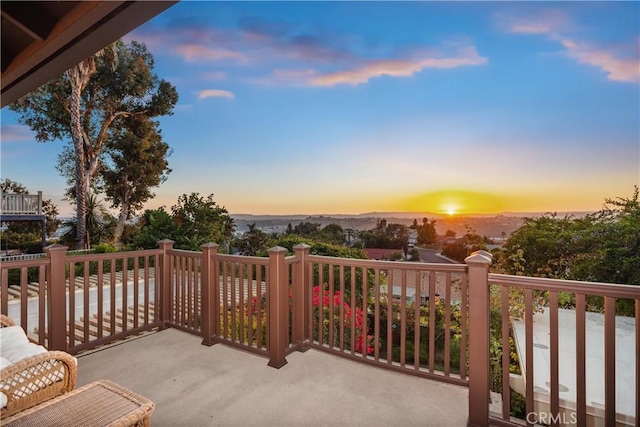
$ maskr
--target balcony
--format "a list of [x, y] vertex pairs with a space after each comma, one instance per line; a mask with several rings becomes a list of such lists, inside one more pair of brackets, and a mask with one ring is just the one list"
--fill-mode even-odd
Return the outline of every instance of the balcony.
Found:
[[286, 366], [278, 370], [268, 367], [264, 358], [222, 345], [201, 346], [202, 338], [174, 329], [168, 329], [127, 341], [123, 344], [79, 356], [78, 386], [103, 378], [110, 379], [143, 395], [157, 404], [152, 420], [153, 426], [194, 426], [217, 425], [242, 426], [359, 425], [382, 426], [396, 425], [409, 426], [464, 426], [467, 420], [468, 392], [466, 388], [422, 379], [361, 364], [315, 350], [290, 355]]
[[[409, 425], [524, 425], [532, 422], [574, 420], [579, 425], [638, 425], [638, 402], [630, 413], [621, 413], [620, 392], [637, 396], [640, 389], [640, 324], [640, 294], [638, 286], [589, 283], [489, 274], [490, 253], [477, 252], [460, 265], [358, 260], [311, 255], [307, 245], [297, 245], [292, 256], [283, 248], [271, 248], [268, 258], [218, 254], [216, 244], [203, 245], [201, 253], [174, 249], [171, 241], [161, 241], [157, 250], [103, 254], [70, 254], [61, 246], [48, 247], [47, 258], [7, 262], [1, 264], [0, 310], [16, 319], [36, 342], [79, 355], [79, 385], [100, 378], [112, 379], [154, 400], [157, 406], [153, 421], [157, 425], [193, 424], [262, 425], [404, 424]], [[605, 355], [596, 368], [605, 375], [597, 400], [603, 403], [594, 414], [587, 370], [586, 342], [593, 342], [587, 329], [585, 298], [592, 296], [604, 298], [601, 332]], [[521, 366], [521, 391], [528, 419], [516, 419], [511, 369], [512, 343], [515, 314], [510, 302], [514, 296], [522, 303]], [[570, 293], [575, 299], [571, 369], [575, 371], [575, 384], [562, 384], [559, 369], [566, 369], [565, 340], [560, 343], [558, 292]], [[635, 308], [635, 317], [626, 318], [635, 354], [622, 354], [616, 338], [616, 302], [624, 298]], [[548, 316], [548, 340], [543, 350], [533, 331], [538, 308]], [[615, 369], [622, 358], [635, 367], [626, 372]], [[564, 386], [574, 389], [576, 398], [567, 402]], [[540, 357], [548, 361], [548, 372], [538, 369]], [[419, 301], [409, 295], [422, 295]]]
[[42, 205], [42, 192], [38, 192], [38, 195], [20, 194], [11, 194], [2, 192], [1, 197], [1, 207], [0, 214], [3, 218], [11, 216], [26, 216], [30, 219], [30, 215], [37, 216], [43, 216]]

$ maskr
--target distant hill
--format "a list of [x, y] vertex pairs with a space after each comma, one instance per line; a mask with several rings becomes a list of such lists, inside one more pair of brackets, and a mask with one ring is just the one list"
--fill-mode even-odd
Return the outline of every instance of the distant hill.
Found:
[[[507, 237], [521, 226], [525, 217], [537, 217], [544, 214], [540, 212], [507, 212], [499, 214], [489, 214], [447, 215], [424, 212], [369, 212], [360, 214], [335, 214], [307, 215], [303, 214], [281, 215], [231, 214], [236, 224], [236, 232], [241, 233], [247, 230], [249, 224], [255, 223], [257, 227], [267, 232], [283, 232], [289, 224], [295, 226], [302, 222], [319, 223], [321, 227], [334, 223], [339, 225], [345, 229], [351, 229], [360, 231], [374, 228], [380, 219], [385, 219], [390, 223], [396, 223], [408, 226], [412, 225], [415, 218], [420, 223], [424, 217], [436, 221], [436, 231], [441, 235], [450, 230], [455, 232], [457, 236], [462, 236], [467, 232], [467, 228], [473, 228], [478, 234], [490, 237]], [[582, 217], [589, 212], [561, 212], [559, 216], [570, 215], [576, 217]]]

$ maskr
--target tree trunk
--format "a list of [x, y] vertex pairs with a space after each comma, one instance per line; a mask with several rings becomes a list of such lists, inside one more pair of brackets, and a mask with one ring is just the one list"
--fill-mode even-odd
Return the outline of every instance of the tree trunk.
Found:
[[70, 111], [70, 126], [73, 144], [76, 152], [75, 161], [75, 179], [76, 201], [76, 224], [77, 234], [76, 249], [84, 249], [87, 247], [86, 230], [86, 223], [87, 177], [84, 162], [85, 156], [84, 143], [82, 133], [81, 113], [80, 109], [81, 103], [81, 92], [84, 86], [82, 82], [81, 70], [76, 66], [67, 72], [71, 82]]
[[114, 233], [114, 244], [120, 249], [122, 245], [121, 240], [125, 225], [129, 215], [129, 205], [128, 201], [124, 200], [123, 199], [120, 212], [118, 219], [118, 223]]

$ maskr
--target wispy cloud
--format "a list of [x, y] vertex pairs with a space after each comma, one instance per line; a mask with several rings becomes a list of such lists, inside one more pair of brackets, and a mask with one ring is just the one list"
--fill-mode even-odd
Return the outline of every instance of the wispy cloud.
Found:
[[183, 57], [187, 62], [206, 61], [227, 60], [225, 59], [233, 60], [240, 63], [248, 63], [248, 57], [242, 53], [228, 49], [220, 48], [215, 48], [199, 44], [181, 44], [175, 48], [176, 53]]
[[[486, 64], [488, 59], [478, 54], [477, 48], [466, 41], [460, 50], [460, 42], [456, 46], [457, 50], [451, 51], [451, 46], [445, 44], [444, 54], [436, 51], [433, 46], [412, 46], [412, 53], [407, 52], [407, 47], [399, 47], [399, 53], [387, 53], [387, 57], [372, 58], [373, 53], [362, 49], [362, 43], [352, 36], [327, 32], [321, 29], [303, 30], [295, 23], [269, 22], [256, 18], [240, 20], [235, 28], [225, 29], [193, 26], [187, 27], [171, 26], [170, 31], [150, 28], [134, 33], [134, 38], [159, 46], [165, 51], [181, 57], [187, 62], [209, 63], [225, 61], [235, 66], [252, 66], [251, 72], [258, 73], [263, 76], [242, 77], [247, 83], [266, 85], [307, 86], [329, 87], [341, 84], [356, 85], [366, 83], [373, 78], [382, 76], [409, 77], [428, 68], [449, 69], [464, 66]], [[208, 80], [225, 80], [228, 75], [220, 71], [201, 73], [201, 78]], [[273, 70], [265, 72], [265, 68]]]
[[28, 141], [32, 141], [36, 138], [34, 134], [28, 127], [20, 125], [6, 125], [4, 124], [0, 126], [0, 138], [2, 142], [11, 142]]
[[613, 48], [606, 49], [580, 40], [573, 36], [566, 35], [573, 31], [574, 27], [563, 12], [555, 10], [548, 10], [539, 14], [526, 17], [512, 17], [506, 20], [502, 16], [503, 23], [508, 22], [505, 26], [508, 32], [516, 34], [524, 34], [543, 35], [554, 41], [558, 42], [564, 49], [563, 54], [579, 63], [596, 67], [607, 73], [607, 80], [629, 83], [640, 83], [640, 59], [638, 55], [640, 48], [640, 38], [637, 42], [630, 55], [619, 49]]
[[519, 34], [534, 34], [555, 35], [559, 33], [569, 31], [572, 26], [567, 16], [563, 11], [557, 10], [545, 10], [537, 13], [529, 14], [525, 17], [504, 15], [498, 15], [501, 26], [509, 32]]
[[232, 92], [224, 90], [214, 89], [207, 89], [198, 92], [198, 99], [203, 99], [213, 97], [219, 97], [233, 99], [235, 98], [235, 96]]
[[561, 42], [567, 52], [568, 56], [576, 60], [580, 63], [598, 67], [607, 73], [608, 80], [621, 82], [640, 83], [640, 62], [638, 57], [621, 57], [615, 52], [595, 48], [586, 44], [573, 41], [569, 39], [563, 39]]
[[315, 86], [332, 86], [340, 84], [345, 84], [356, 85], [366, 83], [373, 78], [382, 76], [403, 77], [409, 77], [428, 68], [445, 69], [457, 68], [462, 66], [481, 65], [488, 62], [487, 58], [483, 57], [479, 55], [476, 48], [472, 46], [463, 49], [459, 51], [457, 56], [437, 58], [425, 58], [417, 60], [400, 60], [396, 59], [386, 60], [376, 60], [370, 61], [359, 67], [352, 69], [329, 73], [311, 78], [308, 83]]

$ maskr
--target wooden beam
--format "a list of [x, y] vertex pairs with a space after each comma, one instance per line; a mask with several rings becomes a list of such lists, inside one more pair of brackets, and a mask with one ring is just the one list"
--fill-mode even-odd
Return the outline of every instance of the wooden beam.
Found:
[[4, 1], [2, 5], [1, 13], [3, 17], [11, 22], [22, 31], [29, 35], [33, 39], [39, 41], [44, 41], [49, 35], [57, 22], [38, 2], [18, 2]]
[[45, 41], [35, 42], [27, 49], [15, 58], [1, 77], [1, 107], [8, 105], [52, 79], [57, 77], [65, 71], [89, 56], [128, 33], [176, 3], [178, 1], [83, 1], [59, 22]]

